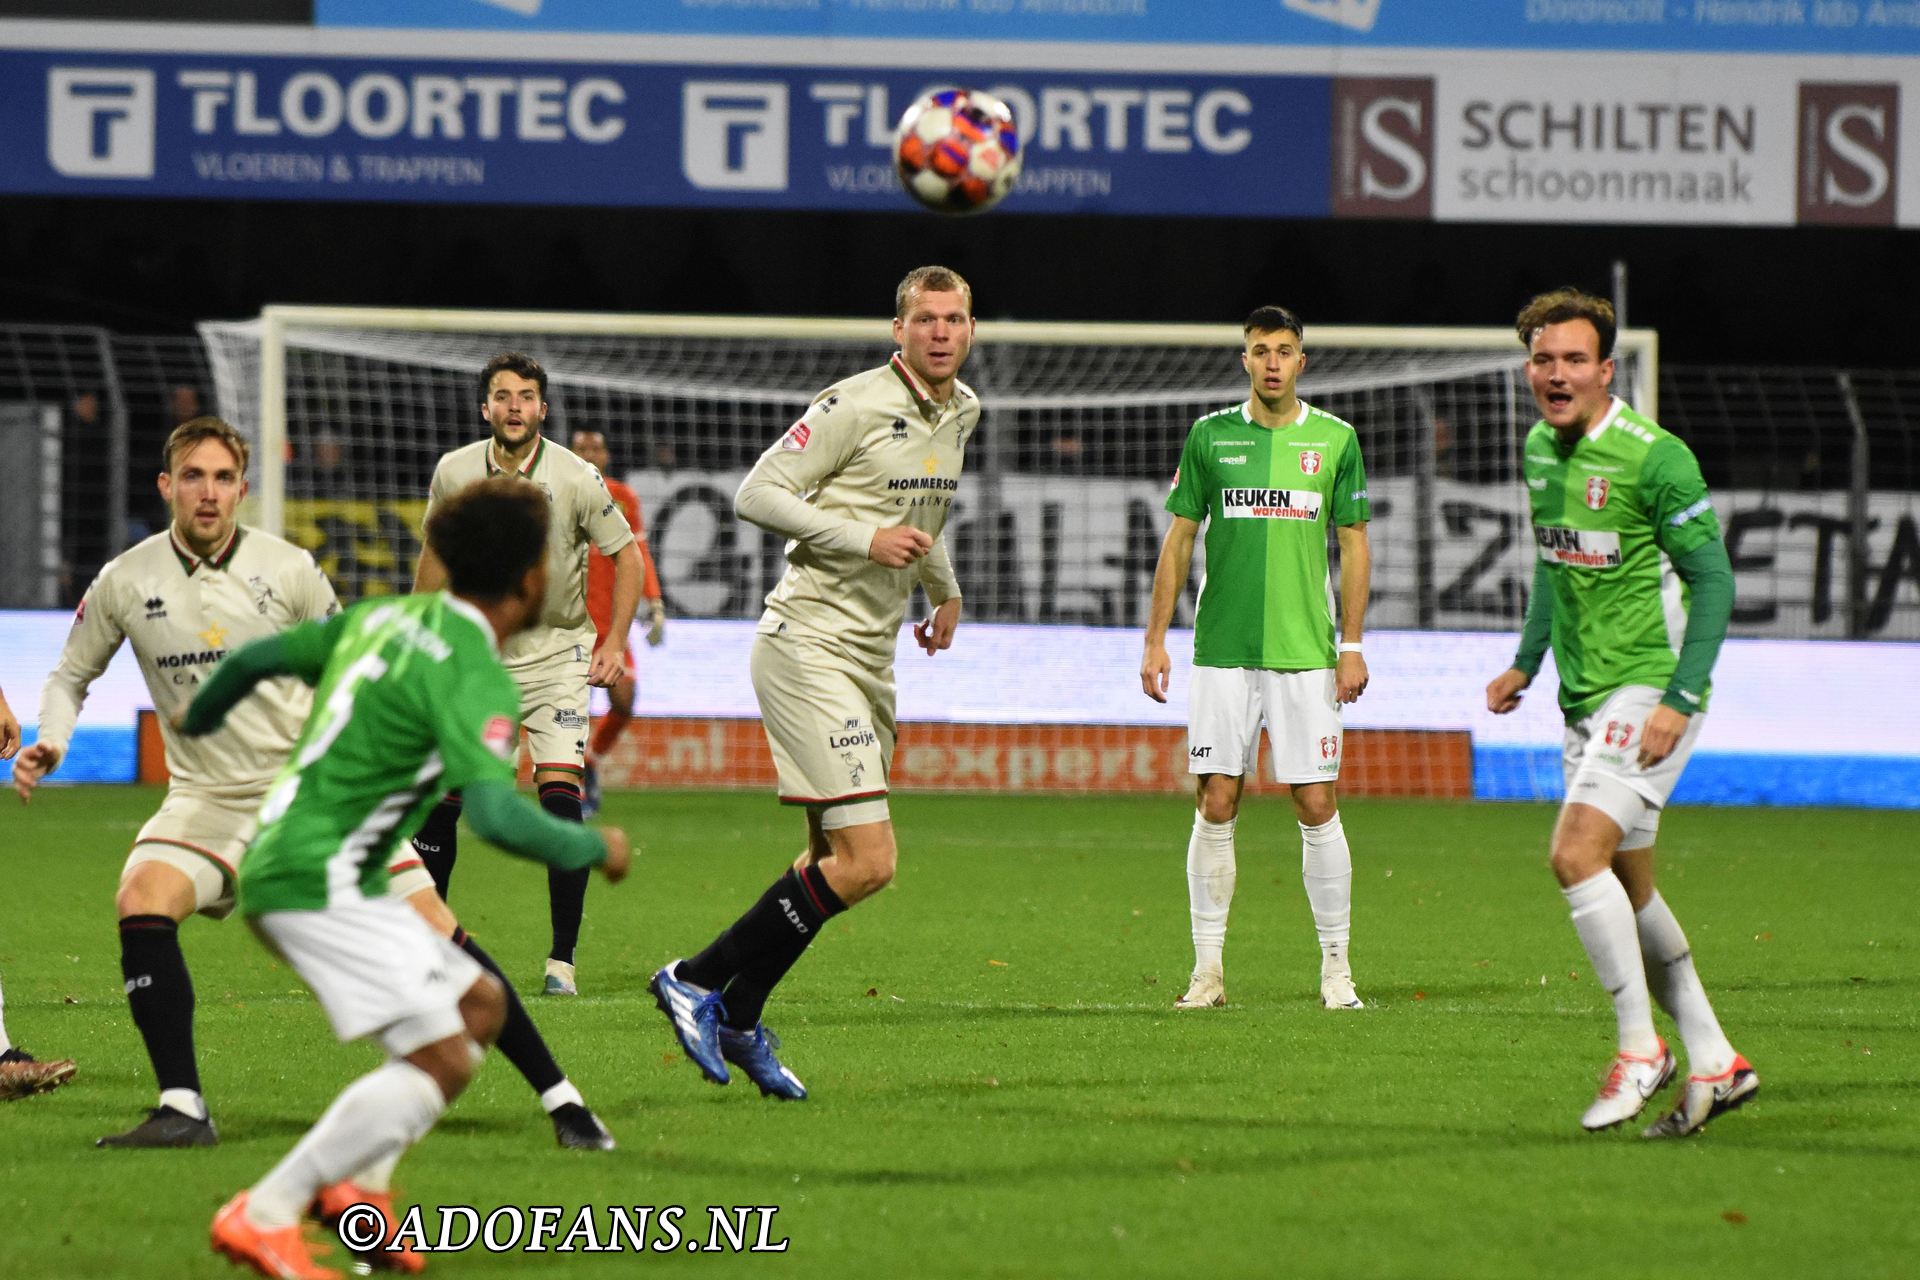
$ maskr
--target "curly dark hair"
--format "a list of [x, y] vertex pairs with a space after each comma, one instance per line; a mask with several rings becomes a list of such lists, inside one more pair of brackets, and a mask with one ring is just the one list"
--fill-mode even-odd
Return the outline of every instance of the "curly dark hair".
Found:
[[1569, 286], [1535, 296], [1520, 311], [1516, 320], [1516, 330], [1521, 343], [1530, 350], [1534, 338], [1544, 327], [1583, 318], [1593, 325], [1599, 337], [1598, 357], [1603, 360], [1612, 358], [1617, 330], [1614, 308], [1607, 300]]
[[481, 600], [496, 600], [506, 596], [545, 555], [550, 521], [550, 503], [536, 486], [516, 477], [496, 476], [473, 483], [436, 507], [426, 523], [427, 545], [446, 568], [452, 590], [458, 595]]

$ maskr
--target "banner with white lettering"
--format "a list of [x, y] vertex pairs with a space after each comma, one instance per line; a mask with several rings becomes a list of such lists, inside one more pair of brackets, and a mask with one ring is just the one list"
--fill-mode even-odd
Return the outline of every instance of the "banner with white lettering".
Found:
[[956, 81], [982, 85], [1010, 103], [1020, 124], [1026, 155], [1015, 197], [1027, 212], [1324, 214], [1328, 171], [1327, 80], [1319, 76], [1002, 72], [963, 66], [908, 70], [290, 56], [0, 52], [0, 133], [15, 140], [10, 164], [0, 168], [0, 193], [892, 210], [913, 208], [891, 167], [892, 134], [900, 113], [924, 89]]

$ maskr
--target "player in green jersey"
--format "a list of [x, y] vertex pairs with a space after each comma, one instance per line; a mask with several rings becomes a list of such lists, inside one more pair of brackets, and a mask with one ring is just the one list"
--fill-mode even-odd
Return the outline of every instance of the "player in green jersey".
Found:
[[[292, 673], [315, 686], [314, 712], [261, 810], [262, 827], [239, 874], [239, 908], [260, 935], [308, 982], [341, 1039], [376, 1038], [390, 1056], [383, 1066], [353, 1082], [278, 1166], [219, 1210], [212, 1225], [213, 1248], [268, 1275], [329, 1276], [307, 1254], [299, 1222], [309, 1210], [334, 1219], [363, 1203], [386, 1215], [388, 1242], [394, 1233], [389, 1184], [393, 1167], [463, 1089], [505, 1016], [505, 993], [477, 962], [387, 893], [388, 861], [447, 788], [464, 788], [468, 818], [483, 837], [509, 850], [565, 869], [600, 865], [610, 881], [623, 877], [629, 865], [628, 841], [617, 828], [595, 832], [548, 816], [513, 792], [519, 692], [498, 659], [499, 644], [538, 620], [546, 587], [547, 500], [536, 489], [505, 478], [479, 482], [441, 505], [428, 525], [429, 544], [448, 570], [450, 592], [366, 601], [322, 624], [302, 625], [238, 649], [205, 683], [181, 724], [188, 735], [209, 732], [260, 679]], [[379, 1261], [396, 1270], [419, 1271], [419, 1255], [397, 1246], [380, 1251]]]
[[[1196, 966], [1179, 1009], [1224, 1005], [1222, 953], [1236, 874], [1234, 832], [1245, 774], [1256, 761], [1260, 726], [1266, 723], [1274, 780], [1288, 783], [1303, 840], [1303, 877], [1321, 948], [1321, 998], [1327, 1009], [1361, 1009], [1349, 961], [1352, 860], [1336, 804], [1342, 740], [1340, 707], [1362, 696], [1369, 678], [1360, 647], [1370, 574], [1368, 486], [1354, 427], [1298, 399], [1295, 383], [1307, 364], [1301, 322], [1283, 307], [1261, 307], [1244, 322], [1241, 359], [1252, 386], [1246, 403], [1199, 418], [1189, 434], [1166, 506], [1172, 517], [1156, 567], [1141, 673], [1145, 694], [1165, 703], [1172, 665], [1164, 643], [1202, 523], [1206, 525], [1206, 569], [1197, 607], [1189, 721], [1189, 772], [1195, 775], [1197, 808], [1186, 859]], [[1336, 646], [1327, 529], [1334, 529], [1340, 548], [1340, 640]]]
[[1607, 301], [1565, 288], [1536, 297], [1518, 314], [1517, 331], [1528, 351], [1527, 376], [1543, 418], [1528, 433], [1522, 456], [1537, 554], [1532, 594], [1515, 663], [1487, 686], [1488, 709], [1499, 715], [1514, 710], [1552, 645], [1567, 728], [1562, 756], [1568, 789], [1551, 841], [1551, 862], [1596, 975], [1613, 998], [1618, 1026], [1618, 1053], [1581, 1124], [1594, 1131], [1630, 1120], [1676, 1072], [1676, 1062], [1651, 1020], [1650, 992], [1675, 1020], [1691, 1069], [1676, 1108], [1645, 1131], [1647, 1137], [1684, 1136], [1757, 1093], [1758, 1077], [1725, 1036], [1697, 975], [1685, 934], [1655, 887], [1654, 848], [1660, 814], [1694, 746], [1708, 701], [1710, 671], [1725, 636], [1734, 597], [1731, 566], [1697, 461], [1686, 444], [1611, 394], [1615, 318]]

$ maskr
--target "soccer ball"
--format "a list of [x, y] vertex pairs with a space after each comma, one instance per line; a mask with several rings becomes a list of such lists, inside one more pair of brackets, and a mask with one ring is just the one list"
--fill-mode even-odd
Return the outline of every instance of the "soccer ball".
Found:
[[1021, 152], [1012, 114], [1004, 102], [977, 90], [950, 88], [929, 92], [907, 107], [896, 130], [894, 152], [896, 170], [906, 191], [929, 210], [948, 214], [982, 213], [996, 204], [1014, 187], [1021, 167]]

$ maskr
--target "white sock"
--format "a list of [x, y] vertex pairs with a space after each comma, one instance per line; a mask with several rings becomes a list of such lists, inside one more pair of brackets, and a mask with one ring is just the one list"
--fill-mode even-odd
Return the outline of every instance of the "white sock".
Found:
[[179, 1111], [196, 1119], [206, 1120], [209, 1113], [202, 1094], [195, 1090], [180, 1088], [163, 1089], [159, 1095], [159, 1105]]
[[396, 1150], [390, 1154], [381, 1156], [368, 1166], [350, 1175], [351, 1181], [360, 1188], [368, 1192], [387, 1192], [391, 1190], [392, 1175], [404, 1151]]
[[1347, 954], [1350, 933], [1353, 860], [1338, 813], [1319, 827], [1300, 824], [1303, 842], [1302, 876], [1323, 955], [1323, 973], [1350, 973]]
[[560, 1083], [543, 1092], [540, 1096], [540, 1103], [547, 1112], [551, 1113], [563, 1105], [572, 1104], [584, 1105], [584, 1100], [577, 1088], [569, 1080], [563, 1079]]
[[1720, 1075], [1731, 1067], [1736, 1053], [1724, 1034], [1696, 972], [1687, 940], [1674, 914], [1657, 891], [1635, 917], [1646, 977], [1650, 990], [1675, 1021], [1686, 1050], [1691, 1074], [1709, 1077]]
[[1215, 824], [1196, 811], [1187, 857], [1187, 875], [1196, 970], [1220, 970], [1229, 911], [1237, 876], [1234, 840], [1235, 820]]
[[318, 1191], [349, 1176], [377, 1170], [381, 1161], [395, 1159], [428, 1132], [446, 1108], [446, 1100], [431, 1075], [404, 1060], [394, 1059], [351, 1083], [285, 1158], [251, 1188], [248, 1217], [257, 1225], [270, 1228], [297, 1224]]
[[1634, 913], [1624, 886], [1609, 869], [1562, 890], [1596, 976], [1613, 999], [1618, 1023], [1619, 1051], [1649, 1058], [1657, 1051], [1658, 1038], [1653, 1025], [1645, 971], [1640, 957]]
[[12, 1044], [6, 1033], [4, 1022], [4, 991], [0, 988], [0, 1054], [3, 1054], [12, 1048]]

